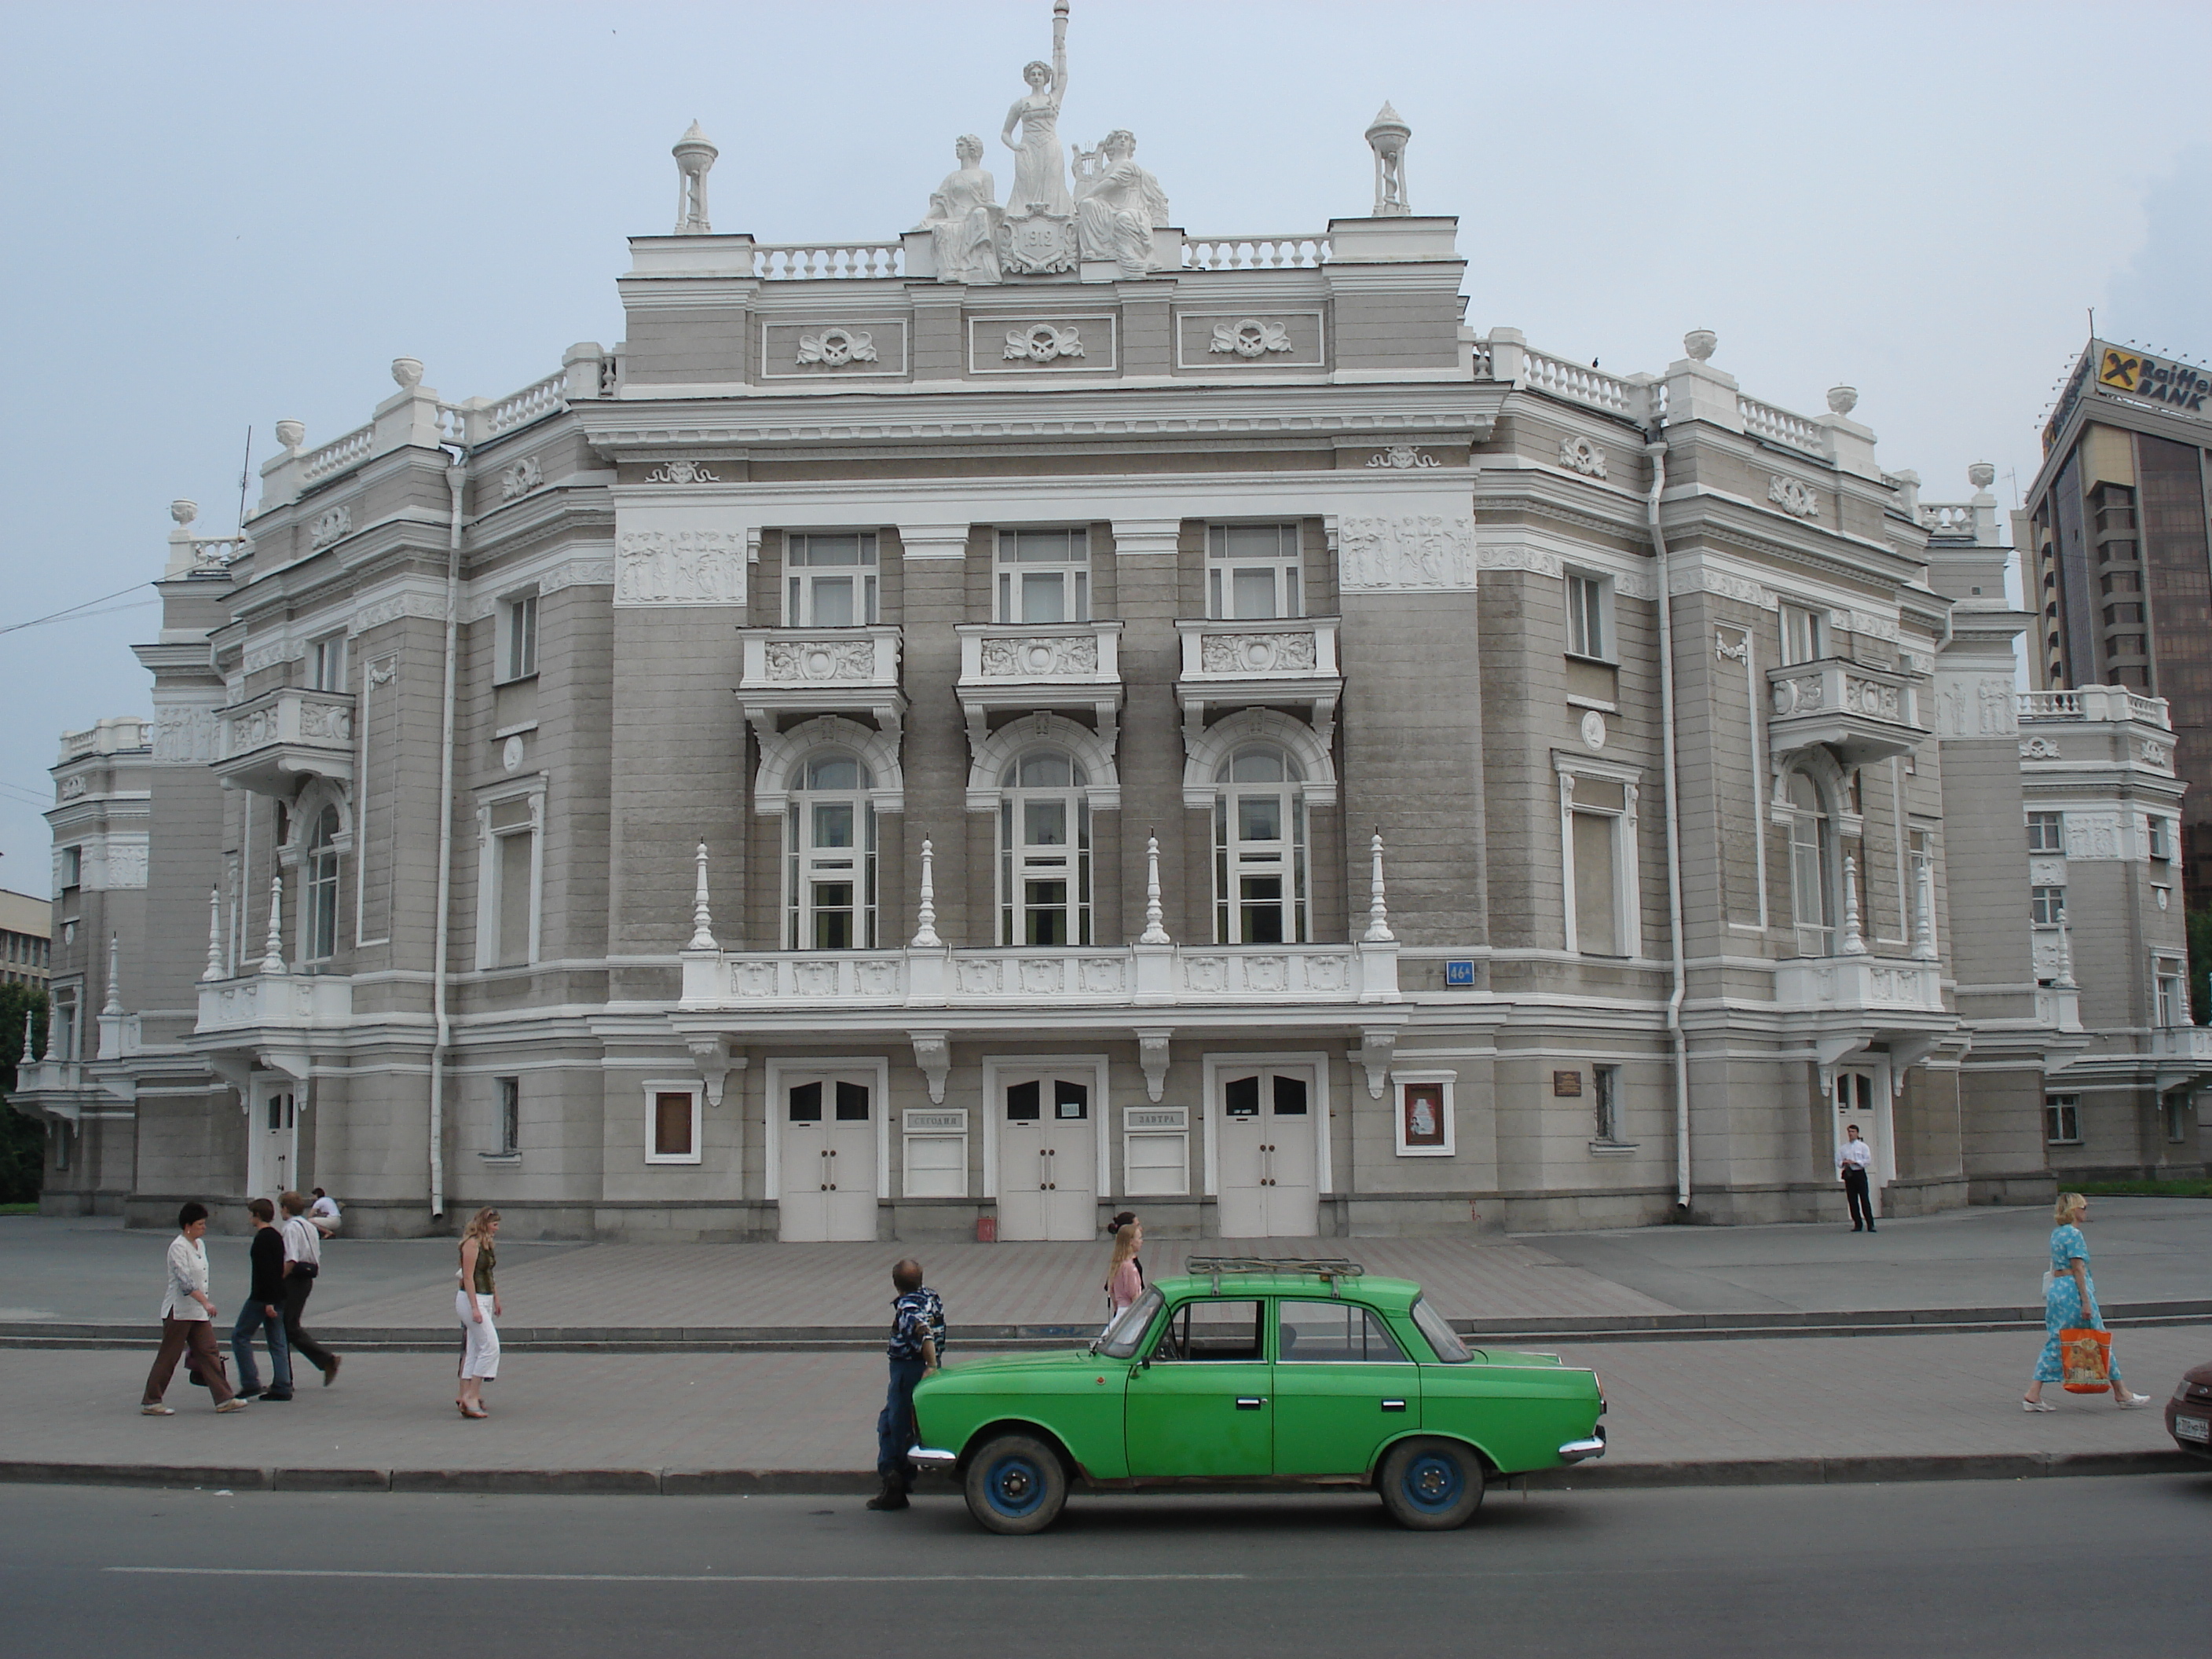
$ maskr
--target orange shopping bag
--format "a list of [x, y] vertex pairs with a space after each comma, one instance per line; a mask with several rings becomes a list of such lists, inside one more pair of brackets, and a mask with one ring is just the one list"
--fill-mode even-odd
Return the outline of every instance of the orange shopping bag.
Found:
[[2069, 1392], [2090, 1394], [2106, 1393], [2110, 1389], [2109, 1354], [2111, 1338], [2109, 1331], [2092, 1329], [2064, 1329], [2059, 1334], [2064, 1389]]

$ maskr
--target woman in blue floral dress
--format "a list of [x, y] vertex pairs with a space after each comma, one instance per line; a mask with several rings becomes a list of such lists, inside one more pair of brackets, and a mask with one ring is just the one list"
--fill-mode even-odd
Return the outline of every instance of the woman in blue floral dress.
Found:
[[[2050, 1270], [2045, 1293], [2046, 1339], [2022, 1403], [2025, 1411], [2052, 1412], [2056, 1406], [2041, 1399], [2044, 1384], [2064, 1380], [2060, 1337], [2063, 1329], [2106, 1329], [2096, 1298], [2094, 1279], [2088, 1273], [2089, 1249], [2078, 1224], [2087, 1218], [2087, 1200], [2081, 1193], [2060, 1194], [2054, 1208], [2055, 1227], [2050, 1239]], [[2132, 1393], [2122, 1381], [2116, 1361], [2108, 1369], [2112, 1400], [2122, 1409], [2136, 1408], [2149, 1403], [2150, 1396]]]

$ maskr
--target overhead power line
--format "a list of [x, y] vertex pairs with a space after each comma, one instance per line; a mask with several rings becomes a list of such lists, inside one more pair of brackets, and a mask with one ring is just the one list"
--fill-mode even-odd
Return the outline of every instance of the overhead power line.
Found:
[[[79, 619], [81, 614], [108, 614], [108, 611], [94, 611], [91, 607], [106, 605], [138, 592], [143, 583], [135, 583], [125, 589], [71, 606], [42, 617], [0, 628], [2, 635], [65, 620]], [[112, 605], [112, 610], [118, 611], [158, 603], [155, 599], [144, 599], [128, 605]]]

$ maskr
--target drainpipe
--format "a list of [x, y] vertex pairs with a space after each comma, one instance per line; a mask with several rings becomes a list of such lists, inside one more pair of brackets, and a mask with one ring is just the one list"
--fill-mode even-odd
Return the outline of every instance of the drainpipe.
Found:
[[1677, 1205], [1683, 1219], [1688, 1218], [1692, 1189], [1691, 1148], [1686, 1047], [1681, 1017], [1686, 989], [1675, 703], [1675, 668], [1672, 627], [1668, 550], [1660, 523], [1660, 500], [1664, 487], [1666, 443], [1656, 436], [1656, 424], [1644, 450], [1652, 460], [1652, 478], [1646, 502], [1647, 522], [1656, 553], [1662, 669], [1660, 678], [1671, 969], [1671, 988], [1665, 1016], [1674, 1066]]
[[431, 1054], [428, 1131], [431, 1218], [441, 1218], [445, 1210], [445, 1170], [442, 1150], [446, 1054], [452, 1028], [448, 1006], [448, 965], [456, 721], [459, 611], [466, 449], [450, 451], [447, 475], [450, 501], [448, 553], [446, 592], [440, 776], [439, 841], [433, 971], [434, 1035]]

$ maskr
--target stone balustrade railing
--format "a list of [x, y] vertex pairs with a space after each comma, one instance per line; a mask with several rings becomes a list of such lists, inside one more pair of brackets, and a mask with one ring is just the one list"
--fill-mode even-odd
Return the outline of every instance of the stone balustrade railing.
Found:
[[1974, 507], [1970, 503], [1940, 503], [1923, 502], [1918, 505], [1917, 519], [1922, 526], [1935, 534], [1954, 536], [1974, 534], [1977, 527]]
[[483, 411], [486, 436], [495, 437], [567, 408], [568, 371], [563, 369], [505, 398], [492, 401]]
[[368, 460], [373, 451], [375, 428], [373, 422], [309, 452], [301, 458], [301, 476], [305, 484], [313, 485]]
[[1826, 459], [1828, 447], [1820, 428], [1813, 420], [1739, 394], [1737, 403], [1747, 434], [1815, 458]]
[[1523, 358], [1524, 385], [1532, 389], [1626, 417], [1639, 417], [1636, 389], [1625, 380], [1588, 367], [1528, 349]]
[[1308, 234], [1185, 237], [1182, 246], [1183, 268], [1195, 270], [1244, 270], [1277, 268], [1313, 268], [1326, 263], [1330, 256], [1331, 242], [1326, 234]]
[[194, 571], [223, 571], [238, 560], [246, 557], [252, 550], [253, 539], [248, 535], [241, 533], [228, 537], [196, 537], [191, 538]]
[[896, 241], [800, 245], [758, 245], [753, 249], [755, 276], [763, 280], [783, 281], [889, 278], [901, 276], [903, 243]]
[[2122, 687], [2091, 685], [2069, 690], [2048, 690], [2015, 694], [2017, 716], [2022, 722], [2137, 720], [2166, 730], [2172, 730], [2168, 704], [2163, 698], [2144, 696]]

